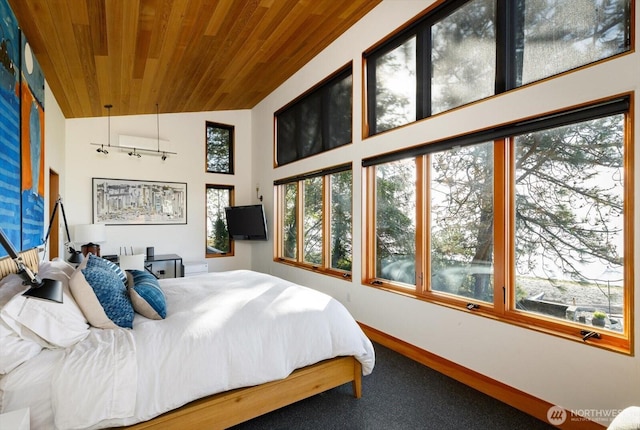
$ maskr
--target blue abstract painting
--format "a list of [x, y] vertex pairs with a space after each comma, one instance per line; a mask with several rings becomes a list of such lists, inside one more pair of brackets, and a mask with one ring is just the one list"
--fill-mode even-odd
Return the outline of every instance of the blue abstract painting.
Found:
[[44, 76], [38, 63], [30, 48], [26, 38], [22, 33], [21, 42], [22, 49], [21, 76], [21, 142], [22, 212], [22, 249], [29, 249], [41, 245], [43, 241], [44, 213], [45, 186], [44, 173]]
[[[21, 162], [20, 153], [21, 149], [20, 140], [20, 52], [21, 48], [20, 39], [20, 34], [17, 21], [6, 0], [0, 0], [0, 65], [0, 226], [16, 249], [22, 249], [21, 224]], [[0, 247], [0, 256], [6, 255], [6, 251]]]
[[[26, 38], [20, 31], [17, 20], [7, 0], [0, 0], [0, 227], [16, 250], [25, 250], [41, 245], [43, 241], [45, 188], [44, 164], [44, 76], [39, 64], [32, 52]], [[4, 249], [0, 249], [0, 258], [8, 253]]]

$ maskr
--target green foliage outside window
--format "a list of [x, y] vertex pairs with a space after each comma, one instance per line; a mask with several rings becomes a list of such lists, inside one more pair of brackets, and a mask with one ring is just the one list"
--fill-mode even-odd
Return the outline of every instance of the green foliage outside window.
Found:
[[206, 232], [206, 255], [227, 255], [231, 250], [231, 244], [226, 224], [226, 220], [225, 207], [232, 205], [232, 197], [233, 187], [212, 185], [208, 184], [206, 190], [207, 229]]
[[207, 162], [206, 171], [212, 173], [222, 173], [233, 174], [233, 140], [234, 126], [206, 122], [206, 158]]

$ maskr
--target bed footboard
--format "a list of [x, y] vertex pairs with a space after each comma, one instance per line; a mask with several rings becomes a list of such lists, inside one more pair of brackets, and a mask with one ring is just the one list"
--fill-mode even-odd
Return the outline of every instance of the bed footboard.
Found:
[[362, 371], [360, 363], [353, 357], [338, 357], [296, 370], [288, 378], [255, 386], [229, 391], [198, 400], [148, 421], [125, 428], [134, 430], [149, 429], [176, 429], [193, 428], [224, 429], [333, 388], [352, 381], [354, 397], [360, 398], [362, 394]]

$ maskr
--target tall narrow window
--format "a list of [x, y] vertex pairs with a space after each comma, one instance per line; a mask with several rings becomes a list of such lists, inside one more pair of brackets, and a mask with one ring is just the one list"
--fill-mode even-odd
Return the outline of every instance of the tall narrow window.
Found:
[[[595, 311], [604, 314], [603, 325], [610, 330], [621, 331], [624, 299], [624, 226], [623, 222], [624, 182], [624, 115], [616, 115], [517, 136], [515, 140], [515, 277], [520, 309], [527, 311], [588, 324], [594, 323]], [[551, 306], [538, 306], [532, 297], [543, 298], [545, 302], [562, 303], [561, 312], [550, 312]]]
[[219, 124], [206, 121], [206, 171], [212, 173], [221, 173], [234, 174], [233, 161], [234, 127], [230, 125]]
[[383, 278], [408, 284], [415, 285], [415, 272], [416, 244], [415, 240], [416, 226], [416, 164], [414, 159], [405, 159], [376, 166], [376, 210], [375, 217], [376, 241], [375, 245], [377, 276]]
[[225, 207], [233, 205], [233, 186], [206, 184], [206, 241], [205, 248], [207, 257], [222, 256], [226, 256], [233, 255], [233, 243], [229, 238], [226, 221], [225, 211]]
[[281, 236], [283, 244], [282, 245], [283, 250], [282, 257], [288, 259], [297, 259], [298, 227], [298, 213], [297, 209], [298, 205], [298, 183], [288, 183], [282, 186], [284, 188], [283, 209], [282, 221], [283, 229]]
[[331, 190], [330, 227], [331, 232], [330, 255], [330, 268], [348, 271], [352, 271], [352, 173], [350, 170], [333, 174], [329, 178]]
[[431, 289], [483, 301], [491, 302], [493, 298], [493, 221], [494, 217], [493, 168], [493, 142], [454, 148], [431, 155], [430, 190], [430, 211], [431, 217], [430, 235], [431, 249], [430, 256], [431, 280]]
[[323, 182], [322, 177], [315, 177], [303, 180], [303, 190], [304, 212], [303, 217], [304, 233], [303, 238], [304, 248], [304, 253], [303, 258], [305, 262], [313, 264], [322, 264], [323, 226]]

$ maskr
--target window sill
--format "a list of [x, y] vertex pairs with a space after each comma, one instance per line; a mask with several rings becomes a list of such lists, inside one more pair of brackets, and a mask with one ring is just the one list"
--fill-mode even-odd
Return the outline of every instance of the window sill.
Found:
[[[530, 315], [517, 310], [496, 310], [491, 303], [475, 301], [463, 298], [455, 298], [446, 294], [434, 293], [428, 293], [421, 295], [400, 286], [386, 281], [362, 279], [362, 284], [374, 288], [434, 304], [447, 307], [451, 309], [475, 314], [482, 317], [543, 333], [591, 346], [626, 355], [634, 355], [629, 338], [622, 333], [618, 333], [597, 327], [568, 322], [560, 323], [556, 319], [539, 315]], [[600, 337], [591, 337], [584, 340], [585, 335], [590, 332], [596, 332]], [[469, 301], [479, 306], [468, 309]], [[630, 328], [629, 324], [626, 329], [627, 334]]]
[[314, 265], [301, 263], [294, 261], [281, 258], [274, 258], [273, 261], [279, 263], [310, 271], [321, 274], [338, 278], [352, 282], [351, 272], [343, 271], [335, 269], [330, 269]]

